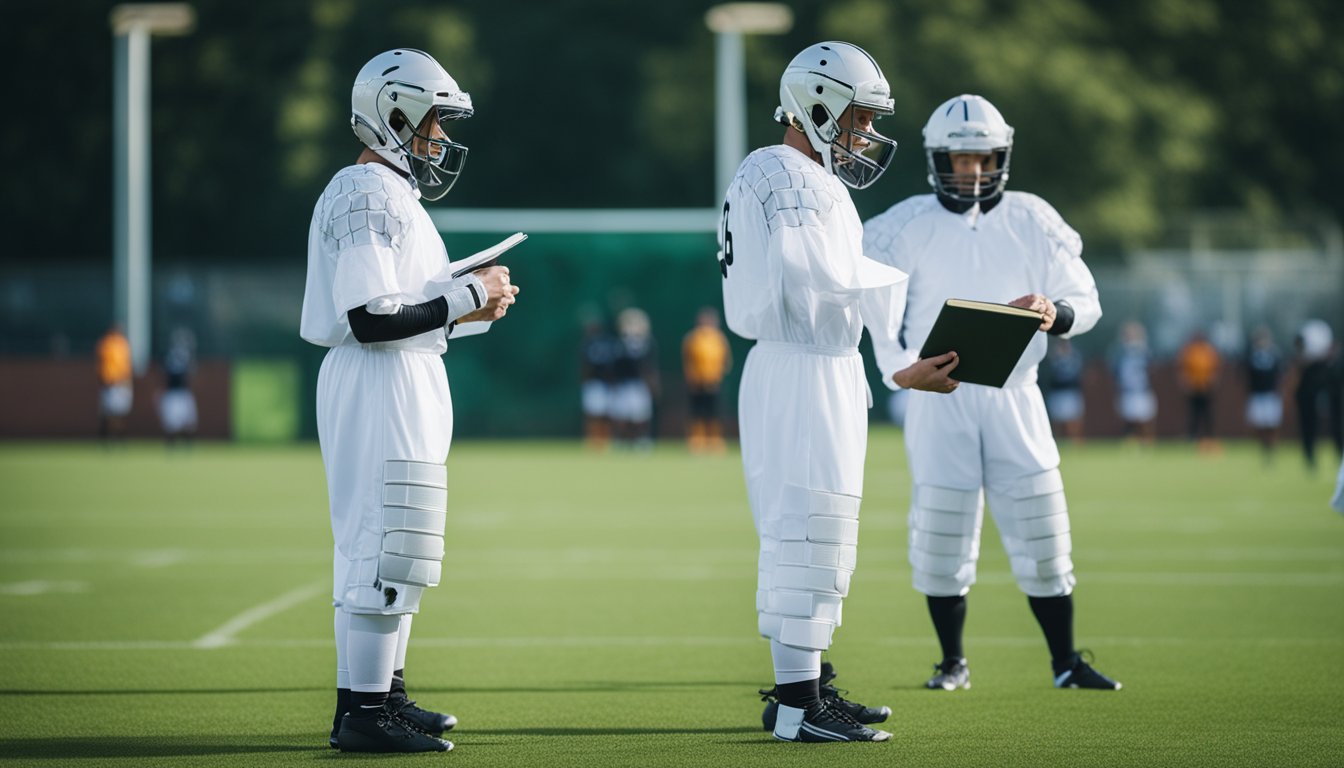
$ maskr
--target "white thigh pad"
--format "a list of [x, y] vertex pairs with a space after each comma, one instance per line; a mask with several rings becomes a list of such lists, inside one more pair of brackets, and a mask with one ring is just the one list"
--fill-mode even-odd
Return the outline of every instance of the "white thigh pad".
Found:
[[1069, 520], [1061, 475], [1057, 468], [1017, 479], [1002, 489], [991, 491], [990, 506], [1001, 533], [1014, 575], [1021, 589], [1028, 595], [1039, 597], [1051, 597], [1070, 593], [1074, 584]]
[[928, 595], [946, 596], [965, 594], [975, 581], [983, 512], [983, 501], [980, 489], [966, 490], [919, 484], [913, 490], [909, 522], [909, 560], [916, 590]]
[[385, 464], [382, 551], [379, 558], [379, 579], [386, 582], [417, 587], [431, 587], [439, 583], [444, 552], [444, 534], [446, 519], [446, 467], [438, 464], [403, 460], [388, 460]]
[[798, 486], [785, 486], [777, 531], [779, 542], [762, 540], [761, 574], [757, 602], [760, 634], [790, 646], [818, 650], [828, 649], [835, 627], [840, 625], [842, 600], [849, 590], [851, 575], [856, 565], [860, 497], [808, 489]]

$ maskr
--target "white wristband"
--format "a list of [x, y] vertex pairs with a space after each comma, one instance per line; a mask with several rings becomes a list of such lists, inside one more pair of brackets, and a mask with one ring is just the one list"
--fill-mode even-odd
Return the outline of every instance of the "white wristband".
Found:
[[454, 280], [449, 284], [444, 296], [447, 302], [449, 323], [454, 322], [463, 316], [482, 308], [487, 300], [487, 294], [483, 282], [475, 274], [468, 274]]

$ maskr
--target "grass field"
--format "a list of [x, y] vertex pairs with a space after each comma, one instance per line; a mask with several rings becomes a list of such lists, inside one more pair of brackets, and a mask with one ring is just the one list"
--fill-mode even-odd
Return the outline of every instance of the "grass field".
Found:
[[[429, 592], [415, 623], [407, 669], [412, 696], [461, 718], [452, 754], [373, 758], [379, 765], [542, 766], [868, 766], [1340, 766], [1344, 758], [1344, 518], [1327, 508], [1334, 473], [1309, 476], [1289, 449], [1267, 470], [1249, 445], [1232, 445], [1220, 456], [1197, 456], [1184, 444], [1144, 451], [1114, 443], [1064, 449], [1064, 471], [1073, 517], [1079, 643], [1094, 650], [1098, 668], [1126, 683], [1121, 693], [1054, 690], [1043, 642], [991, 528], [987, 529], [979, 584], [972, 594], [966, 640], [975, 688], [953, 695], [920, 689], [938, 653], [921, 599], [910, 588], [904, 548], [908, 479], [898, 432], [873, 433], [857, 573], [831, 660], [855, 700], [893, 707], [893, 743], [807, 746], [775, 743], [760, 728], [757, 689], [771, 680], [767, 645], [754, 635], [755, 543], [736, 456], [695, 458], [673, 445], [648, 454], [592, 455], [569, 443], [460, 443], [450, 459], [450, 523], [444, 586]], [[316, 445], [266, 449], [207, 444], [175, 456], [150, 443], [107, 453], [94, 445], [0, 444], [0, 765], [297, 765], [356, 759], [327, 749], [334, 667], [329, 599], [330, 545], [322, 470]]]

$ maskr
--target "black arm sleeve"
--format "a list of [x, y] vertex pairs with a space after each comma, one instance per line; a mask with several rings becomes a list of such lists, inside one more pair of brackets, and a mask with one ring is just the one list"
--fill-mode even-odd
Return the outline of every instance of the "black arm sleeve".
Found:
[[446, 325], [448, 318], [448, 304], [443, 296], [428, 302], [414, 305], [402, 305], [396, 313], [383, 315], [369, 313], [363, 305], [347, 311], [347, 317], [352, 333], [361, 344], [399, 340], [409, 338]]
[[1075, 318], [1075, 313], [1072, 307], [1065, 301], [1055, 302], [1056, 314], [1055, 322], [1047, 332], [1050, 335], [1061, 335], [1066, 333], [1072, 328]]

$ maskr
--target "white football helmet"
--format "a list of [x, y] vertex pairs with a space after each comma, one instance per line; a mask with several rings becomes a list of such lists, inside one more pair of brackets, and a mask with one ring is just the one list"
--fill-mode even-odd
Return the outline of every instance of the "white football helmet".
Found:
[[[935, 109], [923, 130], [930, 184], [938, 194], [961, 202], [972, 203], [988, 200], [1002, 193], [1008, 179], [1014, 129], [1008, 125], [1001, 114], [989, 101], [978, 95], [963, 94], [945, 102]], [[960, 152], [991, 154], [997, 159], [996, 169], [975, 180], [957, 178], [953, 171], [950, 154]]]
[[[437, 200], [444, 196], [456, 181], [465, 163], [468, 148], [447, 138], [447, 122], [470, 117], [473, 113], [471, 98], [429, 53], [404, 47], [382, 53], [366, 63], [357, 76], [352, 91], [352, 129], [360, 141], [413, 179], [422, 196], [429, 200]], [[444, 136], [435, 139], [432, 128], [424, 126], [425, 116], [432, 112]], [[415, 154], [412, 143], [418, 138], [425, 147], [424, 154]]]
[[813, 45], [800, 52], [787, 66], [780, 83], [781, 106], [776, 110], [775, 120], [805, 133], [812, 149], [822, 156], [825, 167], [852, 188], [861, 189], [872, 185], [889, 166], [897, 143], [873, 130], [865, 132], [855, 127], [852, 110], [848, 126], [839, 124], [843, 112], [851, 106], [873, 110], [879, 116], [893, 114], [894, 106], [889, 85], [877, 63], [862, 49], [848, 43], [832, 41]]

